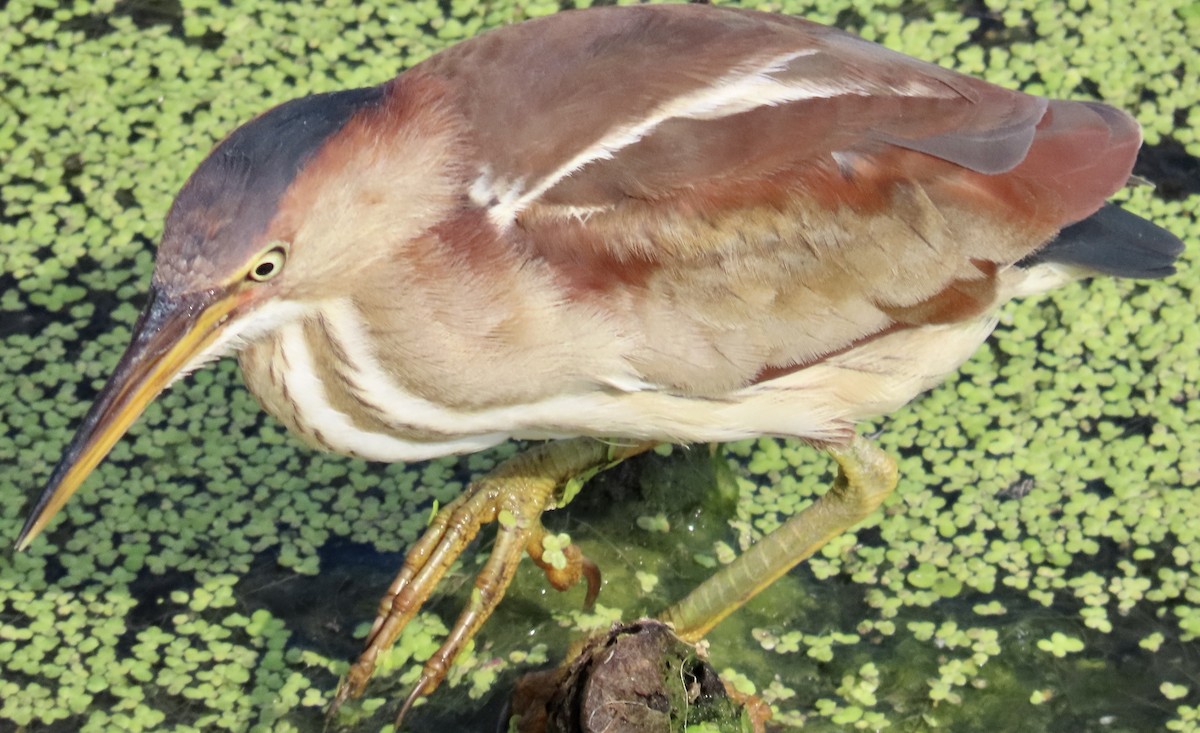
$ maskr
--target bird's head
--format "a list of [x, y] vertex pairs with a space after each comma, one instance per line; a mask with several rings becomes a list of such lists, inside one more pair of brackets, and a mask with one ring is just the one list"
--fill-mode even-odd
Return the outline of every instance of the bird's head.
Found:
[[133, 329], [132, 340], [63, 455], [16, 542], [17, 550], [28, 546], [155, 397], [176, 378], [300, 317], [324, 300], [351, 295], [360, 277], [385, 259], [396, 259], [394, 243], [429, 227], [453, 198], [454, 165], [438, 157], [445, 144], [429, 131], [432, 106], [396, 81], [381, 86], [306, 97], [282, 104], [239, 127], [212, 151], [181, 189], [167, 217], [147, 301]]

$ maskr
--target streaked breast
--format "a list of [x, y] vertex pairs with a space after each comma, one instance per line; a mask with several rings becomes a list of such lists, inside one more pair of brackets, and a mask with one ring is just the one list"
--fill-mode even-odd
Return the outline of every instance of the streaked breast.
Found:
[[340, 301], [323, 304], [302, 320], [290, 323], [239, 351], [239, 361], [247, 387], [266, 411], [312, 447], [371, 460], [390, 462], [423, 460], [443, 455], [478, 451], [507, 439], [506, 432], [472, 430], [471, 421], [456, 418], [453, 412], [411, 395], [390, 380], [377, 361], [359, 315], [352, 304]]

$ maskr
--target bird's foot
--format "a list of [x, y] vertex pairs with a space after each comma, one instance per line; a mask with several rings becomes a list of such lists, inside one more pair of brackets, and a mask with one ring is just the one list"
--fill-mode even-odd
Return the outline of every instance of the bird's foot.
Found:
[[682, 600], [660, 615], [661, 619], [673, 625], [678, 637], [695, 644], [717, 624], [799, 563], [808, 558], [828, 542], [871, 514], [894, 491], [898, 478], [897, 468], [893, 459], [864, 437], [857, 436], [846, 446], [830, 446], [826, 449], [839, 465], [839, 474], [830, 490], [811, 505], [755, 544], [691, 592]]
[[390, 648], [405, 626], [431, 596], [438, 583], [485, 523], [497, 522], [499, 526], [495, 543], [467, 604], [442, 645], [426, 663], [419, 680], [397, 714], [396, 729], [413, 703], [434, 691], [446, 677], [451, 664], [498, 605], [514, 576], [523, 551], [528, 552], [556, 589], [565, 590], [583, 577], [588, 581], [587, 603], [591, 603], [599, 589], [599, 571], [573, 544], [561, 549], [561, 553], [547, 553], [546, 533], [540, 522], [542, 511], [562, 503], [561, 488], [651, 447], [647, 445], [621, 447], [586, 438], [541, 444], [506, 461], [489, 474], [471, 483], [461, 496], [437, 513], [425, 533], [409, 551], [403, 566], [383, 598], [365, 648], [344, 679], [329, 710], [330, 718], [347, 699], [360, 696], [372, 675], [379, 655]]

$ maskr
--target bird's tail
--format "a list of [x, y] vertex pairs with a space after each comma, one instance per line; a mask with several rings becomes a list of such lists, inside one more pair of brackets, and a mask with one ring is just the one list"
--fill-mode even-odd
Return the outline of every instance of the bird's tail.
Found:
[[1175, 274], [1174, 264], [1184, 248], [1182, 241], [1166, 230], [1109, 202], [1091, 216], [1065, 228], [1045, 246], [1017, 264], [1025, 268], [1043, 264], [1056, 264], [1083, 271], [1083, 275], [1091, 274], [1123, 277], [1156, 279]]

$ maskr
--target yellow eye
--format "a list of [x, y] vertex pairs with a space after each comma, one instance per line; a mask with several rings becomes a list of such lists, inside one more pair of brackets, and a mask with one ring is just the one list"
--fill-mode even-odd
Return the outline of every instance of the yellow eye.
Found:
[[264, 282], [273, 278], [281, 271], [286, 260], [287, 252], [285, 247], [281, 245], [275, 245], [265, 251], [249, 271], [247, 275], [249, 279], [258, 282]]

